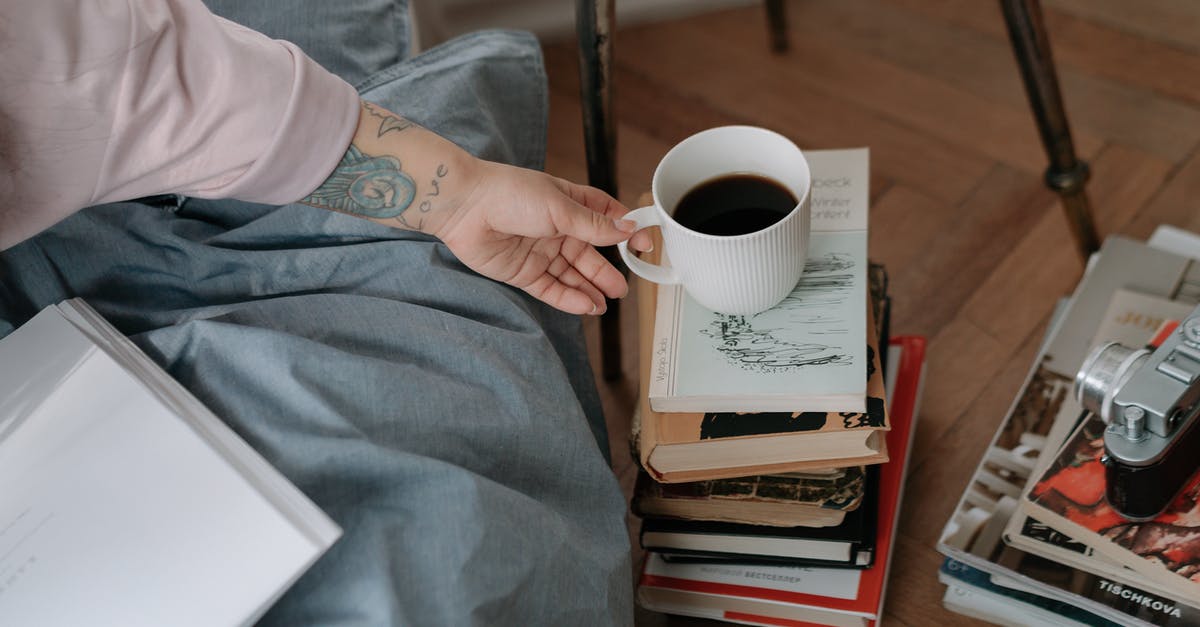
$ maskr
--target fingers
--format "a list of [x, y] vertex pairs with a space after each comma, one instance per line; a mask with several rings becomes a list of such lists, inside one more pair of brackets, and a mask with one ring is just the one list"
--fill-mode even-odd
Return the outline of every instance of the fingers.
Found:
[[603, 191], [593, 187], [575, 184], [558, 178], [552, 180], [555, 186], [563, 193], [563, 197], [558, 198], [550, 206], [551, 218], [559, 232], [588, 242], [594, 245], [612, 245], [628, 239], [633, 232], [635, 227], [631, 222], [621, 219], [629, 210]]
[[547, 273], [540, 277], [524, 289], [532, 296], [558, 309], [568, 313], [579, 315], [598, 315], [604, 313], [607, 307], [603, 297], [591, 286], [570, 287], [560, 281], [555, 277]]
[[630, 248], [644, 253], [652, 251], [654, 247], [653, 242], [654, 241], [649, 229], [643, 229], [636, 232], [628, 241]]
[[585, 280], [610, 298], [623, 298], [629, 289], [623, 274], [618, 270], [598, 251], [594, 248], [581, 242], [568, 240], [564, 242], [563, 247], [560, 253], [561, 257], [569, 261], [573, 269]]
[[603, 314], [607, 307], [606, 298], [621, 298], [627, 293], [628, 287], [624, 277], [593, 248], [586, 244], [577, 241], [565, 244], [555, 257], [543, 266], [545, 270], [535, 276], [517, 277], [513, 284], [520, 286], [533, 296], [561, 310], [576, 314]]
[[576, 184], [563, 179], [555, 178], [554, 182], [563, 192], [576, 203], [614, 220], [621, 218], [630, 210], [605, 192], [592, 186]]
[[607, 307], [605, 297], [596, 286], [589, 282], [564, 257], [558, 256], [550, 265], [544, 273], [524, 288], [531, 295], [565, 312], [581, 315], [598, 315], [604, 313]]

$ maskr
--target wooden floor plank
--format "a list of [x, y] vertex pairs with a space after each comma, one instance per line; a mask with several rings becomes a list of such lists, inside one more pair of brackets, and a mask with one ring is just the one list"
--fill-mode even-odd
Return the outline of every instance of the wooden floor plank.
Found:
[[[1127, 85], [1140, 87], [1194, 106], [1200, 103], [1200, 82], [1194, 79], [1200, 72], [1200, 56], [1167, 43], [1151, 40], [1099, 22], [1065, 12], [1043, 2], [1043, 14], [1054, 58], [1060, 72], [1072, 69]], [[994, 45], [1008, 46], [1008, 36], [998, 2], [963, 2], [959, 0], [883, 0], [888, 5], [903, 8], [925, 20], [961, 27], [989, 38]], [[1068, 102], [1072, 109], [1079, 103], [1078, 96], [1067, 90]]]
[[1168, 224], [1194, 231], [1200, 232], [1200, 151], [1190, 157], [1178, 170], [1173, 173], [1165, 185], [1154, 198], [1121, 232], [1134, 237], [1147, 238], [1159, 224]]
[[[1071, 242], [1066, 219], [1056, 198], [1043, 208], [1028, 225], [1025, 235], [1014, 242], [1011, 251], [981, 283], [959, 314], [994, 337], [1024, 337], [1046, 314], [1048, 304], [1052, 304], [1057, 296], [1071, 291], [1082, 274], [1083, 264], [1073, 246], [1062, 244]], [[1094, 176], [1089, 190], [1098, 222], [1107, 233], [1124, 227], [1149, 200], [1163, 183], [1170, 169], [1167, 163], [1138, 151], [1114, 146], [1101, 153], [1094, 165]]]
[[926, 195], [903, 185], [894, 185], [872, 203], [869, 216], [869, 242], [868, 249], [873, 260], [884, 264], [893, 276], [902, 268], [911, 267], [922, 254], [940, 238], [947, 225], [957, 217], [957, 207]]
[[[804, 11], [789, 21], [795, 38], [833, 49], [842, 48], [870, 53], [892, 63], [955, 86], [988, 101], [1008, 105], [1027, 119], [1026, 134], [1035, 132], [1011, 47], [1006, 38], [980, 38], [978, 32], [944, 23], [932, 22], [912, 12], [872, 2], [869, 11], [856, 2], [804, 3]], [[1106, 137], [1110, 141], [1136, 147], [1174, 162], [1182, 160], [1200, 140], [1200, 108], [1168, 98], [1147, 97], [1145, 88], [1099, 77], [1060, 63], [1058, 72], [1065, 105], [1069, 108], [1074, 133]], [[996, 3], [971, 3], [977, 11], [986, 7], [1000, 19]], [[1092, 64], [1125, 65], [1105, 54]], [[1200, 85], [1194, 74], [1187, 84]]]
[[[721, 46], [730, 57], [777, 72], [780, 80], [808, 85], [807, 92], [827, 93], [857, 104], [884, 118], [898, 121], [933, 137], [1003, 162], [1015, 168], [1041, 168], [1045, 157], [1028, 113], [973, 93], [925, 74], [909, 70], [859, 50], [830, 45], [833, 35], [818, 41], [793, 36], [787, 55], [774, 55], [763, 46]], [[706, 19], [689, 20], [685, 24], [699, 30], [696, 36], [719, 46], [724, 37], [746, 41], [762, 29], [761, 19], [745, 11], [714, 14]], [[1093, 154], [1102, 141], [1096, 136], [1080, 130], [1075, 138], [1081, 154]], [[793, 21], [808, 19], [806, 13], [816, 4], [796, 3]]]
[[1140, 0], [1134, 3], [1123, 0], [1047, 0], [1046, 4], [1056, 9], [1089, 19], [1149, 40], [1166, 43], [1193, 53], [1200, 53], [1200, 39], [1196, 36], [1200, 31], [1200, 4], [1189, 0]]
[[939, 232], [940, 236], [923, 247], [910, 266], [894, 269], [892, 287], [901, 297], [895, 307], [893, 321], [897, 329], [933, 336], [956, 316], [962, 305], [1026, 231], [1053, 201], [1054, 197], [1036, 178], [998, 164], [966, 201], [959, 206], [955, 220]]
[[[672, 93], [723, 112], [735, 112], [742, 121], [771, 128], [791, 137], [803, 148], [836, 148], [870, 145], [873, 169], [886, 178], [902, 182], [932, 196], [955, 202], [966, 196], [989, 166], [985, 156], [939, 138], [931, 137], [844, 98], [808, 88], [807, 81], [793, 75], [793, 63], [768, 56], [768, 63], [758, 63], [762, 50], [724, 50], [712, 44], [712, 38], [689, 28], [677, 33], [675, 23], [652, 29], [633, 29], [622, 36], [617, 52], [619, 81], [635, 68], [645, 77], [646, 97], [670, 98]], [[668, 119], [645, 117], [641, 123], [651, 127], [672, 123]], [[641, 109], [621, 106], [622, 115], [640, 119]], [[696, 68], [704, 68], [702, 80], [696, 80]], [[653, 59], [654, 63], [638, 64], [637, 59]], [[687, 135], [679, 132], [675, 142]]]
[[[966, 320], [956, 318], [935, 335], [929, 336], [926, 367], [925, 396], [921, 407], [920, 426], [914, 440], [913, 463], [918, 464], [924, 460], [926, 453], [953, 427], [987, 387], [990, 381], [1012, 355], [1013, 344], [996, 339]], [[959, 376], [964, 372], [971, 372], [971, 377]]]

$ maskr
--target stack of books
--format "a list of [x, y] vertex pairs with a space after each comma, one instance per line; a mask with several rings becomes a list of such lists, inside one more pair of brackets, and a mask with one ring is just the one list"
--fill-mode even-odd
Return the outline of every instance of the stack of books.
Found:
[[640, 469], [631, 507], [640, 520], [640, 543], [647, 553], [638, 587], [638, 601], [649, 610], [764, 625], [794, 624], [873, 625], [881, 617], [884, 592], [924, 365], [924, 338], [912, 336], [890, 338], [886, 269], [867, 260], [868, 151], [857, 149], [806, 152], [813, 175], [812, 232], [805, 273], [793, 293], [778, 306], [753, 317], [711, 313], [691, 300], [681, 288], [638, 282], [642, 390], [630, 442]]
[[[946, 556], [938, 577], [947, 586], [943, 604], [953, 611], [998, 623], [1032, 625], [1200, 625], [1200, 472], [1194, 476], [1162, 514], [1150, 521], [1128, 521], [1105, 501], [1105, 472], [1101, 461], [1104, 424], [1079, 404], [1072, 391], [1074, 377], [1093, 347], [1113, 340], [1132, 347], [1155, 344], [1160, 327], [1186, 317], [1200, 301], [1200, 236], [1163, 226], [1146, 242], [1113, 235], [1094, 256], [1074, 293], [1060, 302], [1030, 372], [946, 526], [937, 547]], [[1181, 451], [1200, 469], [1199, 451]]]

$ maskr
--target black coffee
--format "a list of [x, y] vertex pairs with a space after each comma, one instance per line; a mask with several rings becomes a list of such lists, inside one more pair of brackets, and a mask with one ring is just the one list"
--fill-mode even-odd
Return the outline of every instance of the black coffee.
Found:
[[678, 223], [692, 230], [710, 235], [729, 236], [748, 234], [764, 229], [779, 221], [791, 212], [798, 202], [789, 190], [780, 183], [762, 176], [750, 174], [734, 174], [711, 179], [688, 191], [678, 203], [673, 216]]

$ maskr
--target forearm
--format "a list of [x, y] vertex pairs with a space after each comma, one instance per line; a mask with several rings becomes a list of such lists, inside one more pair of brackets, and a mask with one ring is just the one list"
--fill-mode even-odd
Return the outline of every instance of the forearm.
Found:
[[362, 101], [357, 129], [345, 155], [326, 181], [300, 202], [361, 217], [390, 226], [436, 234], [474, 184], [476, 159], [452, 142], [375, 104]]
[[361, 103], [357, 129], [342, 161], [316, 190], [300, 202], [357, 216], [395, 227], [419, 231], [438, 237], [465, 265], [481, 274], [516, 287], [549, 304], [572, 314], [603, 313], [607, 298], [623, 297], [627, 287], [622, 276], [593, 246], [611, 245], [629, 238], [636, 224], [622, 218], [629, 210], [600, 190], [575, 184], [540, 172], [475, 158], [451, 142], [372, 103]]

